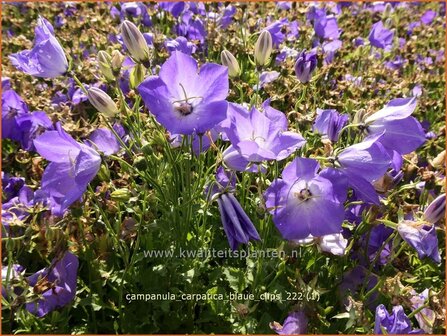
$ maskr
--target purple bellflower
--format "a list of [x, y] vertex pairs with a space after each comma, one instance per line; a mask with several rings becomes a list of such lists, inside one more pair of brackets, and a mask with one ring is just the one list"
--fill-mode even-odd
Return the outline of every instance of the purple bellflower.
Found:
[[100, 155], [93, 149], [85, 144], [76, 142], [71, 136], [64, 131], [58, 122], [54, 131], [47, 131], [34, 140], [34, 145], [38, 153], [47, 160], [50, 161], [43, 174], [42, 181], [42, 188], [48, 195], [50, 199], [51, 211], [53, 215], [62, 216], [66, 209], [73, 203], [79, 199], [86, 190], [89, 183], [96, 175], [100, 167], [101, 161]]
[[111, 130], [104, 128], [99, 128], [91, 133], [89, 137], [87, 144], [99, 152], [103, 152], [106, 155], [111, 155], [116, 153], [120, 150], [121, 146], [120, 142], [117, 139], [115, 135]]
[[210, 195], [212, 199], [217, 199], [222, 222], [229, 244], [232, 250], [236, 250], [240, 244], [247, 244], [251, 240], [259, 240], [261, 239], [254, 225], [234, 196], [236, 178], [234, 174], [226, 172], [223, 167], [219, 167], [216, 174], [216, 178], [217, 184], [214, 184], [211, 189], [207, 189], [206, 193]]
[[[421, 311], [415, 315], [416, 320], [417, 320], [420, 327], [422, 329], [428, 334], [433, 334], [433, 327], [436, 320], [436, 314], [433, 310], [428, 307], [421, 309]], [[419, 294], [413, 290], [409, 293], [413, 295], [410, 299], [412, 309], [415, 310], [423, 306], [429, 298], [429, 289], [426, 289]]]
[[19, 142], [22, 138], [22, 133], [17, 122], [17, 118], [18, 118], [29, 113], [28, 107], [21, 97], [13, 90], [7, 90], [2, 92], [2, 138], [8, 138]]
[[317, 65], [317, 58], [315, 50], [308, 52], [304, 50], [298, 56], [295, 63], [294, 70], [295, 68], [295, 73], [297, 77], [301, 83], [308, 83]]
[[315, 32], [318, 37], [325, 39], [338, 39], [340, 35], [340, 31], [338, 27], [336, 18], [332, 15], [327, 15], [325, 9], [315, 9], [314, 13], [311, 17], [313, 18], [313, 23]]
[[33, 50], [25, 50], [15, 54], [10, 55], [9, 58], [14, 66], [18, 69], [32, 76], [48, 78], [53, 78], [64, 74], [68, 68], [68, 63], [64, 51], [54, 35], [54, 30], [52, 26], [47, 20], [42, 17], [39, 17], [35, 31], [35, 38]]
[[277, 47], [287, 38], [288, 40], [292, 40], [297, 38], [299, 34], [298, 29], [298, 25], [296, 21], [289, 22], [288, 18], [284, 18], [274, 22], [264, 29], [269, 31], [272, 37], [273, 46]]
[[160, 8], [170, 13], [175, 17], [179, 17], [182, 12], [184, 11], [185, 7], [185, 2], [159, 2], [158, 4]]
[[79, 265], [78, 258], [70, 252], [66, 252], [62, 259], [53, 261], [51, 266], [43, 269], [28, 277], [29, 284], [34, 287], [34, 293], [39, 292], [40, 287], [47, 289], [40, 293], [43, 296], [36, 302], [31, 302], [26, 304], [26, 309], [31, 313], [39, 317], [44, 316], [55, 309], [69, 304], [74, 298], [76, 294], [78, 263]]
[[287, 335], [306, 334], [308, 322], [308, 319], [305, 313], [302, 310], [290, 313], [284, 321], [282, 325], [277, 322], [270, 323], [270, 328], [278, 334], [283, 335]]
[[174, 51], [169, 58], [162, 66], [158, 76], [150, 76], [139, 85], [138, 89], [146, 105], [157, 120], [169, 131], [174, 134], [182, 134], [203, 133], [212, 128], [226, 118], [228, 104], [226, 100], [229, 89], [228, 72], [226, 67], [212, 63], [202, 64], [199, 74], [197, 63], [192, 57], [178, 51]]
[[327, 110], [317, 109], [317, 116], [313, 125], [313, 129], [317, 131], [321, 134], [326, 136], [330, 141], [335, 142], [337, 141], [341, 130], [348, 122], [349, 116], [345, 114], [340, 114], [335, 110], [331, 109]]
[[183, 52], [185, 54], [190, 55], [196, 52], [197, 46], [193, 43], [188, 41], [185, 37], [181, 36], [180, 36], [175, 39], [169, 39], [165, 41], [165, 46], [169, 53], [171, 53], [176, 50]]
[[17, 118], [17, 122], [20, 130], [22, 133], [21, 144], [22, 148], [28, 151], [35, 151], [33, 140], [47, 130], [53, 130], [53, 124], [45, 112], [41, 111], [37, 111], [32, 113], [21, 116]]
[[392, 314], [389, 314], [387, 310], [383, 304], [380, 304], [376, 309], [375, 317], [374, 334], [419, 334], [424, 332], [421, 330], [412, 330], [410, 319], [406, 315], [404, 311], [402, 306], [394, 306], [392, 310]]
[[401, 155], [410, 153], [415, 150], [426, 141], [425, 134], [419, 121], [411, 116], [416, 107], [417, 103], [416, 98], [399, 98], [391, 100], [384, 108], [369, 116], [365, 119], [366, 129], [370, 136], [373, 136], [384, 133], [380, 138], [380, 141], [385, 148], [390, 151], [395, 151]]
[[387, 152], [380, 142], [380, 136], [379, 136], [348, 147], [338, 154], [335, 160], [336, 167], [347, 176], [349, 185], [356, 193], [357, 197], [365, 201], [377, 204], [379, 203], [378, 195], [370, 183], [384, 175], [391, 163], [391, 160]]
[[374, 24], [373, 23], [372, 29], [368, 37], [370, 42], [373, 46], [378, 48], [385, 49], [391, 48], [393, 41], [394, 36], [394, 32], [385, 28], [382, 22], [383, 21], [380, 21]]
[[320, 165], [315, 159], [296, 158], [282, 171], [282, 179], [275, 179], [265, 193], [266, 207], [273, 216], [273, 221], [283, 237], [288, 240], [306, 239], [310, 234], [314, 237], [319, 237], [340, 232], [344, 216], [344, 208], [343, 203], [346, 198], [346, 182], [341, 173], [335, 170], [325, 170], [317, 174]]
[[418, 254], [420, 260], [425, 257], [429, 257], [437, 263], [441, 263], [441, 260], [438, 248], [438, 241], [436, 233], [436, 229], [434, 225], [427, 225], [423, 222], [420, 223], [408, 220], [402, 220], [398, 225], [397, 229], [400, 235], [409, 245], [415, 249]]
[[[287, 131], [288, 124], [285, 115], [281, 112], [265, 104], [264, 105], [264, 112], [260, 112], [254, 107], [249, 111], [240, 105], [230, 102], [228, 110], [228, 116], [230, 123], [229, 127], [225, 129], [226, 134], [232, 144], [224, 153], [224, 159], [226, 163], [230, 168], [241, 171], [254, 168], [249, 163], [258, 163], [269, 160], [282, 160], [291, 155], [294, 151], [302, 146], [305, 142], [304, 138], [298, 133]], [[254, 171], [258, 171], [256, 167]]]

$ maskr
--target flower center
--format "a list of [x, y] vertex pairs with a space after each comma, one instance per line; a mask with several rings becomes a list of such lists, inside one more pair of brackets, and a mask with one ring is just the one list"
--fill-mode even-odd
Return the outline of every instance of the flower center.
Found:
[[300, 191], [295, 193], [295, 197], [300, 201], [305, 201], [311, 198], [312, 196], [312, 194], [309, 189], [305, 188], [301, 190]]
[[186, 116], [192, 113], [193, 109], [193, 105], [185, 101], [182, 102], [176, 102], [172, 105], [174, 105], [174, 109], [180, 113], [181, 115]]

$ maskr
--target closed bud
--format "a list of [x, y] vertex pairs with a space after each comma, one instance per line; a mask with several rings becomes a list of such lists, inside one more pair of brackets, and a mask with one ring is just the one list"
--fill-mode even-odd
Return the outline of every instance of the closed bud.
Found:
[[383, 17], [381, 18], [385, 19], [390, 17], [392, 11], [392, 7], [391, 3], [386, 3], [383, 13]]
[[110, 55], [106, 52], [102, 50], [98, 52], [97, 57], [98, 65], [101, 72], [106, 79], [106, 80], [110, 82], [114, 81], [115, 77], [113, 74], [111, 66], [111, 61], [112, 59]]
[[237, 59], [227, 50], [223, 50], [221, 53], [221, 62], [224, 66], [228, 67], [228, 75], [231, 77], [235, 77], [239, 76], [240, 72], [240, 68]]
[[114, 191], [110, 194], [110, 196], [113, 201], [122, 202], [128, 202], [132, 195], [130, 191], [128, 189], [124, 188], [121, 188]]
[[147, 43], [143, 35], [133, 23], [127, 20], [125, 20], [121, 25], [121, 33], [123, 41], [131, 56], [137, 63], [144, 63], [149, 61], [149, 48]]
[[114, 117], [119, 112], [115, 103], [109, 95], [100, 89], [95, 87], [88, 88], [88, 98], [91, 104], [101, 113], [108, 117]]
[[306, 53], [306, 51], [302, 51], [298, 56], [295, 65], [295, 73], [298, 79], [302, 83], [308, 83], [317, 65], [317, 58], [316, 54], [312, 52]]
[[114, 74], [117, 75], [119, 74], [122, 66], [122, 64], [125, 58], [118, 50], [114, 50], [112, 53], [111, 60], [111, 67]]
[[263, 31], [262, 31], [255, 45], [255, 50], [254, 54], [255, 60], [257, 65], [265, 65], [269, 60], [272, 50], [272, 48], [273, 44], [271, 35], [269, 31], [265, 30]]
[[146, 72], [146, 70], [145, 66], [141, 64], [136, 64], [138, 65], [134, 66], [130, 73], [129, 82], [132, 89], [136, 88], [143, 80]]
[[101, 181], [110, 181], [110, 172], [108, 166], [104, 164], [101, 164], [99, 172], [98, 171], [98, 176]]
[[442, 194], [432, 201], [432, 203], [428, 206], [424, 212], [424, 219], [429, 222], [434, 224], [443, 219], [445, 215], [446, 203], [446, 193]]

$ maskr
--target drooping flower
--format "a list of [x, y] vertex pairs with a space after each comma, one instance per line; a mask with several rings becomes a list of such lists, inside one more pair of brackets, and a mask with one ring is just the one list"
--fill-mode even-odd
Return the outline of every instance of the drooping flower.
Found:
[[219, 167], [216, 174], [216, 178], [217, 184], [214, 184], [212, 188], [207, 188], [206, 193], [213, 199], [217, 199], [222, 223], [231, 249], [236, 250], [240, 244], [247, 244], [251, 240], [259, 240], [261, 239], [254, 225], [237, 200], [234, 195], [235, 187], [235, 175], [232, 173], [226, 172], [223, 167]]
[[313, 128], [322, 134], [328, 137], [330, 141], [335, 142], [338, 140], [339, 134], [341, 130], [348, 122], [349, 116], [345, 114], [339, 114], [336, 110], [332, 109], [327, 110], [317, 109], [317, 116], [313, 125]]
[[85, 144], [76, 142], [73, 138], [64, 131], [58, 122], [54, 131], [47, 131], [34, 140], [34, 144], [38, 153], [50, 162], [43, 173], [42, 182], [42, 188], [48, 195], [50, 199], [51, 210], [54, 215], [61, 216], [70, 205], [79, 199], [86, 190], [89, 183], [96, 175], [100, 167], [101, 159], [100, 155], [93, 149]]
[[375, 136], [379, 134], [384, 134], [380, 137], [380, 141], [384, 147], [391, 151], [395, 151], [402, 155], [407, 154], [413, 151], [423, 144], [426, 140], [421, 124], [411, 115], [416, 108], [417, 102], [416, 98], [399, 98], [391, 100], [384, 108], [369, 116], [365, 120], [367, 133], [371, 136]]
[[375, 317], [374, 334], [419, 334], [424, 332], [421, 330], [412, 330], [411, 325], [410, 319], [406, 315], [404, 311], [402, 306], [394, 306], [392, 310], [392, 314], [389, 314], [386, 308], [382, 303], [376, 309]]
[[192, 57], [178, 51], [174, 51], [167, 61], [162, 66], [158, 76], [150, 76], [139, 85], [138, 89], [146, 105], [157, 120], [169, 131], [174, 134], [182, 134], [203, 133], [212, 128], [226, 118], [228, 102], [224, 99], [228, 96], [229, 85], [227, 68], [218, 64], [208, 63], [201, 66], [199, 74], [197, 63]]
[[394, 32], [384, 27], [382, 21], [378, 21], [377, 23], [373, 24], [371, 31], [368, 38], [372, 46], [383, 49], [390, 48], [393, 42], [394, 34]]
[[278, 334], [283, 335], [287, 335], [306, 334], [307, 331], [308, 319], [304, 311], [301, 310], [290, 313], [284, 321], [282, 325], [277, 322], [270, 323], [270, 328]]
[[301, 83], [308, 83], [317, 65], [317, 59], [316, 54], [314, 50], [307, 52], [304, 49], [298, 56], [295, 63], [294, 70], [295, 68], [295, 73], [297, 77]]
[[441, 260], [438, 248], [438, 241], [436, 233], [436, 229], [434, 225], [426, 225], [426, 223], [420, 223], [408, 220], [404, 220], [399, 223], [397, 229], [400, 235], [409, 245], [415, 249], [418, 254], [419, 259], [424, 259], [422, 258], [428, 257], [435, 261], [435, 262], [440, 264]]
[[[226, 134], [232, 144], [224, 153], [224, 159], [230, 168], [237, 170], [244, 170], [252, 168], [248, 163], [258, 163], [268, 160], [282, 160], [291, 155], [294, 151], [302, 146], [305, 142], [304, 138], [298, 133], [287, 131], [287, 119], [283, 113], [269, 106], [264, 104], [264, 112], [260, 112], [254, 107], [249, 111], [242, 106], [231, 102], [228, 109], [229, 126], [228, 124], [225, 130]], [[238, 156], [239, 153], [240, 164], [233, 164], [233, 155]]]
[[26, 50], [10, 55], [9, 58], [14, 66], [18, 69], [32, 76], [50, 78], [57, 77], [64, 74], [68, 68], [68, 62], [63, 49], [57, 40], [54, 35], [54, 30], [51, 24], [43, 17], [39, 17], [35, 31], [35, 36], [34, 47], [30, 50]]
[[36, 302], [31, 302], [26, 304], [26, 309], [31, 313], [39, 317], [44, 316], [55, 309], [62, 307], [68, 304], [74, 299], [76, 292], [78, 264], [78, 258], [70, 252], [66, 252], [60, 260], [53, 260], [52, 265], [37, 272], [28, 278], [29, 285], [34, 287], [33, 292], [42, 295]]
[[340, 233], [344, 215], [343, 203], [346, 198], [346, 182], [341, 173], [334, 170], [330, 171], [325, 171], [318, 173], [319, 165], [316, 160], [304, 158], [296, 158], [282, 171], [282, 179], [275, 179], [264, 195], [267, 209], [273, 216], [274, 223], [285, 239], [290, 240], [304, 239], [310, 235], [314, 237], [320, 237], [326, 235]]

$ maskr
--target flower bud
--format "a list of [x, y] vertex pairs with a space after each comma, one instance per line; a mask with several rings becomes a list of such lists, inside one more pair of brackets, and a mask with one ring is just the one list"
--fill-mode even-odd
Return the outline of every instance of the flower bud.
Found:
[[306, 83], [310, 80], [312, 73], [315, 69], [317, 65], [317, 58], [315, 53], [310, 52], [306, 54], [306, 51], [302, 51], [298, 56], [295, 65], [295, 73], [297, 77], [301, 83]]
[[114, 191], [110, 194], [111, 199], [114, 201], [123, 202], [128, 202], [132, 195], [131, 192], [127, 189], [125, 188], [121, 188]]
[[114, 81], [115, 78], [112, 71], [111, 64], [111, 56], [106, 52], [102, 50], [98, 52], [97, 57], [98, 65], [101, 72], [106, 79], [106, 80], [110, 82]]
[[130, 73], [129, 82], [132, 89], [136, 88], [143, 80], [146, 72], [146, 70], [145, 66], [141, 64], [138, 64], [134, 66]]
[[123, 41], [131, 56], [137, 63], [143, 63], [149, 61], [149, 48], [147, 43], [143, 35], [133, 23], [127, 20], [125, 20], [121, 25], [121, 33]]
[[114, 117], [119, 112], [117, 107], [115, 103], [109, 95], [100, 89], [95, 87], [88, 88], [88, 98], [91, 104], [101, 113], [108, 117]]
[[446, 203], [446, 195], [445, 193], [440, 195], [435, 199], [432, 202], [426, 209], [424, 212], [424, 216], [425, 220], [431, 223], [436, 223], [442, 219], [443, 219], [445, 215]]
[[125, 58], [118, 50], [114, 50], [112, 53], [111, 60], [111, 67], [113, 72], [117, 77], [121, 69], [122, 64]]
[[270, 57], [272, 50], [272, 38], [270, 32], [266, 30], [262, 31], [255, 45], [255, 50], [254, 54], [255, 60], [258, 65], [265, 65], [268, 61]]
[[386, 3], [383, 13], [383, 14], [382, 18], [385, 19], [390, 17], [392, 10], [392, 5], [390, 3]]
[[228, 67], [228, 75], [231, 77], [237, 77], [240, 73], [240, 68], [238, 62], [234, 56], [227, 50], [223, 50], [221, 53], [221, 64]]

